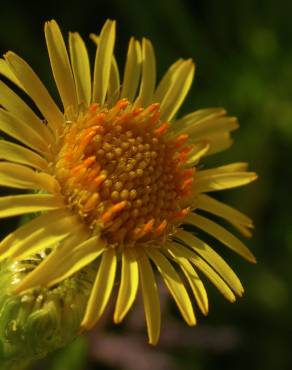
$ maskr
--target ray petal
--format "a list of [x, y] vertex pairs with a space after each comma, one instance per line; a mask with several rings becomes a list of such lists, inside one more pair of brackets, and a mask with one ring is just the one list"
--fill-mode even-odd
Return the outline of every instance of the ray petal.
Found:
[[226, 116], [227, 111], [223, 108], [205, 108], [207, 109], [202, 109], [189, 113], [185, 115], [181, 118], [173, 122], [172, 129], [181, 132], [198, 126], [203, 128], [206, 126], [210, 125], [210, 121], [213, 126], [217, 119]]
[[182, 104], [191, 86], [193, 80], [195, 68], [192, 60], [188, 60], [183, 62], [171, 76], [171, 83], [163, 98], [160, 108], [161, 114], [161, 120], [166, 121], [170, 121], [174, 116]]
[[240, 281], [238, 277], [225, 261], [210, 247], [207, 244], [190, 233], [182, 230], [180, 230], [175, 234], [175, 238], [179, 240], [192, 249], [209, 263], [222, 277], [233, 290], [237, 295], [241, 296], [244, 290]]
[[183, 59], [179, 59], [169, 67], [169, 68], [162, 78], [157, 87], [154, 94], [153, 101], [161, 103], [171, 86], [172, 85], [173, 77], [177, 72], [181, 66], [184, 61]]
[[253, 263], [255, 263], [256, 259], [248, 248], [237, 238], [231, 233], [221, 226], [205, 217], [197, 214], [191, 213], [184, 219], [184, 223], [193, 225], [213, 236], [224, 244], [231, 249], [240, 255], [244, 258]]
[[17, 119], [26, 123], [33, 130], [40, 136], [48, 143], [52, 143], [53, 139], [51, 133], [36, 114], [32, 110], [22, 99], [0, 80], [0, 103], [3, 107], [14, 115]]
[[167, 287], [171, 293], [183, 317], [188, 325], [192, 326], [196, 324], [196, 321], [191, 301], [182, 281], [173, 266], [163, 254], [157, 250], [149, 247], [145, 249], [147, 254], [152, 260], [157, 267]]
[[244, 236], [249, 237], [251, 236], [251, 232], [248, 229], [253, 227], [252, 220], [247, 216], [241, 212], [234, 208], [205, 194], [199, 194], [197, 201], [196, 208], [200, 209], [215, 215], [224, 219], [232, 225], [241, 232]]
[[256, 173], [252, 172], [228, 172], [226, 173], [217, 173], [207, 176], [203, 176], [198, 178], [196, 182], [196, 191], [200, 193], [205, 192], [218, 191], [238, 187], [251, 183], [257, 179]]
[[87, 49], [83, 40], [78, 33], [69, 33], [69, 47], [73, 73], [77, 92], [78, 102], [80, 104], [84, 104], [87, 108], [90, 104], [91, 94], [91, 81], [90, 66], [88, 54]]
[[16, 77], [12, 70], [11, 69], [5, 59], [0, 59], [0, 74], [7, 78], [8, 79], [20, 88], [24, 90], [24, 88]]
[[60, 29], [56, 21], [53, 20], [45, 23], [45, 36], [52, 70], [57, 87], [64, 107], [64, 111], [67, 113], [69, 107], [75, 111], [73, 112], [77, 112], [77, 99], [76, 90], [71, 67], [69, 60], [68, 54], [66, 48]]
[[194, 140], [198, 139], [202, 139], [211, 134], [223, 132], [228, 132], [236, 130], [239, 126], [237, 118], [233, 117], [228, 117], [224, 116], [224, 117], [215, 118], [207, 120], [206, 118], [202, 120], [195, 123], [195, 124], [187, 126], [186, 128], [182, 130], [185, 133], [189, 134]]
[[211, 117], [218, 117], [225, 116], [227, 112], [224, 108], [220, 107], [215, 107], [211, 108], [205, 108], [194, 111], [185, 115], [176, 122], [182, 125], [188, 125], [193, 124], [207, 118], [208, 119]]
[[76, 234], [66, 239], [63, 243], [53, 250], [49, 256], [20, 282], [14, 291], [16, 293], [38, 286], [43, 286], [50, 287], [69, 277], [96, 259], [105, 249], [105, 243], [101, 241], [99, 236], [94, 236], [84, 241], [85, 233], [76, 233]]
[[59, 186], [57, 182], [53, 177], [48, 174], [40, 172], [37, 172], [27, 167], [21, 165], [8, 162], [0, 162], [0, 186], [4, 186], [23, 189], [43, 189], [49, 191], [50, 193], [54, 193], [58, 192]]
[[[48, 275], [49, 283], [49, 287], [71, 276], [78, 271], [92, 262], [102, 254], [106, 247], [106, 243], [99, 236], [94, 236], [74, 246], [69, 252], [63, 251], [63, 259], [64, 263], [60, 269], [56, 269], [53, 279], [51, 279], [51, 275]], [[60, 256], [60, 252], [58, 257], [57, 249], [56, 251], [55, 259], [58, 259]]]
[[187, 248], [182, 245], [174, 243], [176, 244], [172, 244], [171, 248], [168, 248], [169, 253], [175, 258], [181, 257], [187, 259], [199, 269], [216, 287], [223, 295], [225, 298], [231, 302], [234, 302], [236, 299], [235, 295], [226, 283], [216, 271], [206, 262], [199, 256]]
[[198, 177], [196, 178], [206, 177], [211, 175], [220, 174], [224, 174], [227, 172], [231, 172], [229, 173], [236, 172], [243, 172], [247, 171], [248, 167], [248, 163], [244, 162], [236, 162], [230, 164], [217, 167], [209, 169], [203, 170], [198, 171], [196, 176]]
[[229, 132], [225, 132], [217, 134], [217, 133], [206, 136], [205, 139], [210, 145], [210, 148], [206, 154], [208, 156], [225, 150], [229, 148], [233, 143], [234, 141], [231, 137]]
[[121, 94], [121, 98], [125, 98], [130, 101], [134, 101], [136, 94], [140, 78], [141, 72], [141, 63], [142, 59], [140, 43], [132, 37], [129, 43], [126, 61], [124, 73], [123, 77], [123, 81]]
[[13, 216], [31, 213], [51, 210], [54, 209], [59, 209], [65, 207], [65, 203], [63, 202], [61, 198], [54, 195], [48, 194], [26, 194], [22, 195], [16, 195], [0, 197], [0, 218], [10, 217]]
[[28, 222], [2, 240], [0, 244], [0, 258], [1, 260], [7, 257], [18, 258], [23, 258], [26, 256], [48, 247], [53, 247], [64, 238], [72, 233], [72, 230], [78, 226], [78, 221], [76, 217], [71, 215], [67, 210], [58, 210], [54, 211], [51, 211], [40, 216]]
[[192, 150], [189, 154], [188, 159], [186, 162], [186, 166], [188, 167], [192, 167], [197, 164], [198, 161], [204, 156], [208, 153], [210, 146], [208, 142], [204, 141], [200, 142], [199, 142], [193, 145], [193, 149]]
[[114, 106], [115, 103], [119, 100], [120, 96], [120, 77], [117, 62], [114, 56], [113, 55], [111, 66], [108, 89], [107, 95], [107, 99], [109, 103], [109, 106]]
[[17, 118], [11, 113], [0, 108], [0, 130], [4, 132], [8, 135], [16, 139], [42, 154], [49, 154], [49, 146], [50, 142], [46, 142], [44, 137], [43, 137], [34, 129], [28, 124], [24, 121]]
[[[207, 315], [209, 309], [207, 293], [203, 284], [197, 273], [191, 264], [186, 258], [179, 256], [175, 255], [175, 253], [172, 253], [172, 257], [178, 264], [182, 270], [185, 276], [188, 281], [193, 292], [194, 296], [201, 311], [205, 315]], [[172, 250], [173, 243], [167, 241], [164, 246], [166, 250]]]
[[48, 162], [38, 154], [24, 147], [17, 144], [2, 140], [0, 140], [0, 160], [3, 160], [17, 163], [27, 165], [36, 169], [45, 171], [48, 170]]
[[156, 64], [154, 50], [152, 45], [150, 41], [144, 38], [143, 37], [142, 44], [142, 73], [139, 94], [135, 102], [134, 107], [146, 107], [150, 104], [152, 100], [156, 81]]
[[111, 294], [115, 278], [116, 272], [116, 266], [117, 262], [116, 253], [114, 249], [106, 249], [102, 256], [102, 258], [89, 300], [87, 307], [81, 326], [83, 328], [88, 329], [92, 328], [99, 319], [103, 313], [105, 309]]
[[[107, 98], [107, 103], [110, 107], [115, 105], [115, 103], [119, 100], [120, 96], [120, 76], [117, 62], [115, 57], [113, 53], [111, 63], [110, 74], [108, 83]], [[100, 41], [100, 37], [98, 35], [91, 33], [90, 37], [96, 45], [98, 47]]]
[[204, 141], [209, 143], [210, 147], [206, 155], [210, 155], [224, 150], [228, 148], [232, 145], [233, 141], [230, 136], [230, 132], [238, 128], [238, 121], [233, 117], [225, 117], [227, 112], [222, 108], [210, 108], [198, 110], [186, 115], [180, 119], [174, 121], [170, 128], [176, 135], [185, 133], [190, 135], [189, 142], [195, 144], [198, 142]]
[[60, 131], [62, 127], [64, 119], [62, 114], [53, 100], [45, 87], [38, 77], [28, 64], [21, 58], [17, 55], [12, 52], [8, 52], [5, 56], [6, 61], [8, 62], [9, 66], [27, 93], [32, 99], [35, 103], [47, 121], [49, 126], [55, 131]]
[[114, 315], [114, 321], [117, 323], [121, 322], [131, 307], [136, 297], [138, 287], [139, 277], [138, 265], [136, 256], [134, 252], [131, 248], [125, 248], [123, 252], [122, 258], [122, 262], [121, 281], [118, 295]]
[[139, 272], [145, 313], [149, 343], [155, 345], [158, 341], [160, 333], [161, 323], [161, 319], [160, 304], [157, 286], [154, 275], [153, 270], [148, 258], [143, 250], [137, 250], [138, 258]]
[[94, 70], [94, 77], [93, 86], [92, 101], [98, 103], [103, 104], [105, 100], [108, 88], [113, 52], [115, 40], [115, 21], [107, 20], [102, 28], [97, 49], [96, 54]]

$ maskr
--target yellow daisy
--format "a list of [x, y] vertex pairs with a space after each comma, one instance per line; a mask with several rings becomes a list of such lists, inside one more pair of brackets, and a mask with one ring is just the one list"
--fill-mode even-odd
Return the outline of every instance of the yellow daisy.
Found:
[[208, 301], [206, 291], [197, 271], [203, 273], [231, 303], [244, 292], [237, 275], [212, 248], [192, 233], [184, 230], [183, 225], [191, 225], [208, 233], [252, 263], [256, 259], [243, 243], [224, 228], [196, 210], [203, 210], [225, 220], [246, 236], [250, 235], [251, 221], [247, 216], [205, 193], [241, 186], [255, 180], [256, 174], [248, 171], [246, 163], [235, 163], [211, 169], [202, 169], [197, 166], [203, 157], [223, 150], [233, 144], [229, 133], [239, 127], [236, 118], [227, 116], [223, 108], [201, 109], [178, 119], [176, 115], [191, 86], [195, 69], [192, 60], [180, 59], [172, 65], [157, 85], [154, 49], [150, 41], [130, 39], [122, 82], [114, 55], [115, 33], [115, 21], [107, 20], [99, 36], [91, 35], [97, 47], [92, 80], [86, 45], [78, 33], [69, 33], [69, 50], [65, 45], [60, 29], [55, 21], [46, 22], [45, 35], [52, 70], [63, 106], [60, 110], [37, 75], [25, 61], [13, 52], [8, 52], [0, 62], [0, 73], [24, 91], [33, 101], [41, 116], [32, 109], [4, 82], [0, 80], [0, 130], [18, 142], [0, 141], [0, 185], [34, 191], [28, 194], [0, 197], [0, 218], [39, 212], [38, 216], [7, 236], [0, 244], [1, 259], [9, 258], [19, 260], [47, 248], [51, 249], [49, 256], [14, 287], [17, 293], [39, 286], [51, 287], [91, 263], [98, 265], [96, 277], [80, 329], [89, 329], [99, 320], [109, 301], [115, 281], [119, 281], [114, 317], [116, 324], [123, 319], [133, 304], [140, 283], [144, 305], [149, 341], [152, 345], [158, 341], [160, 330], [160, 302], [153, 268], [158, 270], [186, 322], [190, 325], [197, 324], [187, 286], [188, 283], [201, 312], [208, 314]]

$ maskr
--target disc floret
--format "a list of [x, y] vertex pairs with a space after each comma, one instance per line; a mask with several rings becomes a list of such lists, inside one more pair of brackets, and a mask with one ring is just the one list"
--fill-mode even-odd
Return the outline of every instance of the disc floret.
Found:
[[86, 225], [93, 230], [99, 229], [109, 244], [120, 244], [132, 245], [137, 243], [164, 239], [187, 213], [187, 209], [182, 206], [182, 201], [190, 192], [194, 170], [185, 169], [184, 166], [190, 147], [184, 146], [188, 135], [181, 135], [175, 138], [169, 138], [167, 134], [169, 123], [159, 120], [159, 104], [152, 104], [146, 108], [133, 108], [127, 100], [122, 99], [111, 109], [101, 107], [97, 104], [92, 105], [88, 111], [80, 116], [76, 121], [65, 127], [60, 149], [55, 166], [56, 176], [61, 186], [63, 194], [71, 208], [78, 213]]

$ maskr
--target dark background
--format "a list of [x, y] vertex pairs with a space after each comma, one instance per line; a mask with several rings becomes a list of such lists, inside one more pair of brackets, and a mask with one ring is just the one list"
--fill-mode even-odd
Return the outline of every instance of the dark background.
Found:
[[[180, 57], [193, 57], [197, 67], [195, 81], [181, 113], [205, 107], [224, 106], [231, 114], [239, 117], [241, 128], [234, 134], [235, 144], [231, 149], [208, 160], [208, 164], [217, 165], [233, 161], [247, 161], [259, 175], [259, 180], [250, 187], [227, 192], [220, 197], [252, 216], [256, 226], [254, 237], [246, 242], [258, 258], [258, 265], [251, 265], [217, 245], [219, 250], [239, 275], [246, 289], [245, 295], [234, 304], [227, 303], [212, 286], [207, 283], [210, 301], [210, 315], [206, 318], [199, 315], [198, 328], [187, 328], [169, 301], [165, 303], [161, 341], [157, 347], [149, 348], [139, 301], [124, 326], [114, 327], [104, 322], [87, 337], [81, 337], [70, 346], [52, 355], [37, 365], [34, 369], [61, 370], [119, 369], [130, 370], [191, 370], [292, 369], [291, 257], [292, 253], [291, 193], [292, 127], [292, 47], [291, 22], [292, 6], [289, 1], [264, 0], [209, 0], [201, 1], [181, 0], [79, 1], [73, 0], [69, 2], [46, 1], [33, 5], [26, 1], [20, 2], [7, 1], [1, 3], [0, 24], [0, 52], [12, 50], [23, 56], [39, 74], [45, 83], [53, 90], [42, 30], [44, 21], [55, 17], [65, 34], [69, 31], [79, 31], [85, 39], [92, 32], [98, 33], [107, 17], [118, 21], [116, 53], [122, 72], [129, 37], [133, 35], [137, 38], [146, 37], [152, 40], [156, 51], [158, 72], [159, 77], [172, 62]], [[13, 226], [5, 222], [4, 227], [8, 230]], [[93, 44], [90, 49], [93, 57]]]

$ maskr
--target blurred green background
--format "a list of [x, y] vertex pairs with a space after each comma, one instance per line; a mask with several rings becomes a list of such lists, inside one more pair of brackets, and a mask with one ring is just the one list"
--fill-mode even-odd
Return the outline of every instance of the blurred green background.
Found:
[[[188, 328], [177, 315], [171, 303], [167, 302], [164, 313], [161, 342], [156, 348], [150, 348], [147, 344], [140, 302], [124, 326], [114, 327], [105, 321], [87, 337], [81, 337], [70, 346], [39, 362], [34, 369], [59, 370], [174, 370], [178, 369], [191, 370], [292, 369], [292, 283], [292, 219], [291, 215], [292, 165], [292, 67], [291, 2], [278, 0], [207, 0], [203, 1], [185, 0], [168, 0], [82, 1], [72, 0], [68, 2], [39, 2], [35, 6], [25, 1], [1, 3], [0, 26], [0, 53], [12, 50], [23, 56], [34, 68], [49, 87], [53, 90], [42, 30], [44, 21], [55, 17], [64, 32], [79, 31], [85, 39], [91, 32], [98, 32], [106, 18], [118, 20], [118, 32], [116, 55], [122, 69], [128, 40], [134, 34], [138, 39], [144, 36], [152, 40], [156, 51], [159, 77], [175, 59], [192, 57], [197, 65], [195, 81], [181, 113], [205, 107], [224, 106], [230, 114], [238, 117], [242, 127], [234, 133], [235, 144], [231, 149], [208, 160], [209, 165], [218, 165], [230, 161], [248, 161], [252, 169], [259, 173], [259, 181], [247, 188], [227, 192], [219, 197], [254, 217], [256, 227], [253, 239], [246, 241], [259, 260], [257, 265], [251, 265], [217, 245], [219, 250], [239, 275], [246, 289], [245, 295], [234, 304], [227, 303], [212, 286], [207, 285], [210, 301], [210, 315], [205, 318], [199, 315], [198, 328]], [[2, 233], [14, 227], [15, 221], [2, 223]]]

